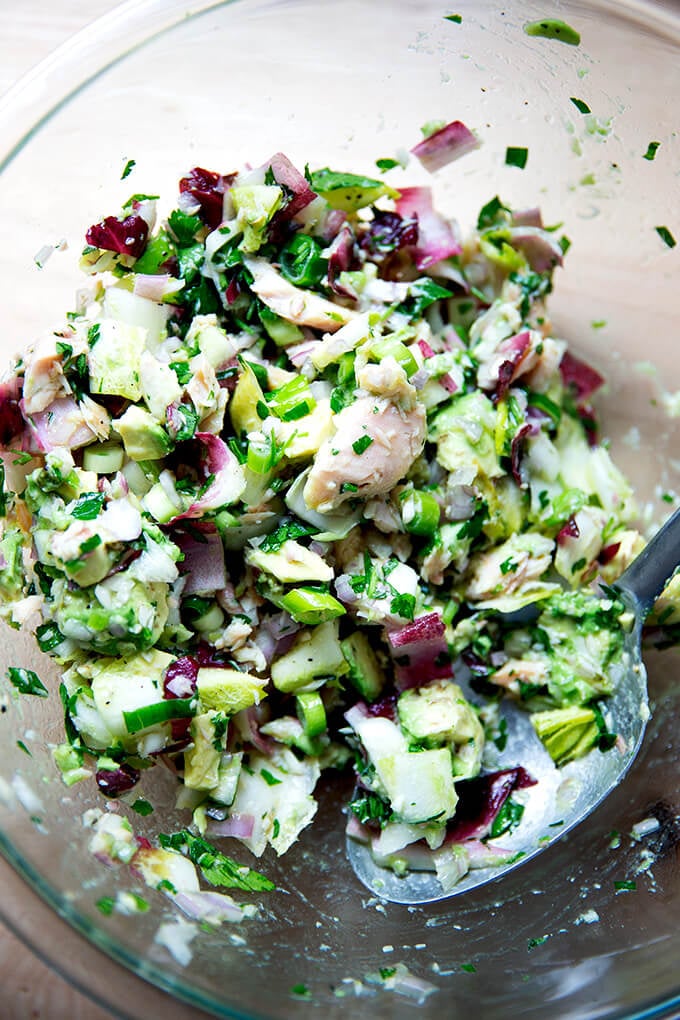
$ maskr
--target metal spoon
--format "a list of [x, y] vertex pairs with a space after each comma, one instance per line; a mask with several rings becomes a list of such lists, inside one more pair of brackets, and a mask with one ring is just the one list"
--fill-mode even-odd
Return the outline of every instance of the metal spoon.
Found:
[[614, 666], [615, 693], [606, 699], [605, 716], [609, 729], [619, 736], [616, 745], [606, 752], [595, 750], [558, 770], [535, 734], [527, 713], [509, 699], [502, 704], [501, 711], [507, 723], [507, 740], [504, 752], [499, 755], [498, 768], [507, 768], [522, 764], [538, 782], [524, 792], [527, 801], [521, 823], [511, 835], [500, 839], [504, 849], [513, 851], [513, 860], [503, 865], [471, 870], [449, 891], [444, 891], [434, 872], [410, 871], [404, 878], [376, 864], [367, 846], [347, 837], [347, 854], [357, 877], [375, 895], [392, 902], [408, 904], [434, 902], [463, 893], [498, 879], [508, 872], [528, 862], [588, 816], [624, 777], [639, 751], [649, 715], [645, 669], [641, 657], [641, 633], [645, 618], [680, 562], [680, 510], [677, 509], [611, 588], [631, 612], [634, 622], [626, 637], [623, 657]]

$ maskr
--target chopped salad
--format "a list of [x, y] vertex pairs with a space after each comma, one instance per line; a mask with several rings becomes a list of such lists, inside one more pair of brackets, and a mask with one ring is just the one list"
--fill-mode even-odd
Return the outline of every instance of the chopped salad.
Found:
[[[62, 666], [66, 738], [53, 754], [66, 782], [96, 782], [103, 796], [130, 802], [159, 760], [173, 769], [190, 829], [163, 842], [166, 854], [231, 837], [259, 856], [270, 846], [282, 855], [315, 818], [315, 787], [324, 769], [355, 769], [357, 786], [348, 810], [348, 832], [371, 847], [377, 861], [399, 872], [425, 866], [450, 884], [470, 869], [508, 859], [497, 840], [521, 819], [521, 790], [534, 782], [528, 770], [494, 768], [494, 750], [503, 736], [496, 707], [503, 696], [520, 701], [557, 766], [611, 744], [599, 704], [611, 691], [610, 662], [621, 652], [620, 604], [590, 597], [593, 579], [614, 580], [642, 547], [630, 485], [599, 440], [590, 397], [604, 380], [554, 335], [545, 303], [569, 242], [532, 210], [512, 210], [497, 196], [485, 204], [469, 237], [436, 207], [430, 186], [392, 188], [385, 180], [327, 168], [301, 171], [279, 152], [260, 166], [226, 174], [196, 167], [180, 180], [176, 206], [159, 220], [156, 196], [138, 195], [88, 229], [81, 264], [94, 285], [60, 329], [39, 338], [13, 365], [0, 392], [0, 440], [4, 453], [0, 587], [4, 616], [14, 626], [37, 620], [37, 643]], [[476, 145], [474, 135], [458, 122], [436, 131], [414, 154], [432, 171]], [[506, 615], [535, 603], [534, 622], [514, 625]], [[31, 685], [19, 667], [11, 681]]]

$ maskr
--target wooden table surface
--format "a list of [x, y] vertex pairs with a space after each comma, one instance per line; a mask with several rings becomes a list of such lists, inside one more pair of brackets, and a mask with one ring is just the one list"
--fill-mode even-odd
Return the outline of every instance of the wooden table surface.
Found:
[[[73, 34], [117, 5], [116, 0], [0, 0], [2, 27], [0, 31], [0, 95], [18, 79]], [[79, 993], [41, 962], [0, 923], [0, 1020], [112, 1020], [111, 1015]], [[20, 904], [13, 904], [15, 909], [20, 909]]]

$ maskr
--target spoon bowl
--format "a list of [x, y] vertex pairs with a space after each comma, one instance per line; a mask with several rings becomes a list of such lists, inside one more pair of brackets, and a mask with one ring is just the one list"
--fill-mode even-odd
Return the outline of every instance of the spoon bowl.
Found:
[[[625, 604], [630, 625], [626, 632], [623, 654], [611, 667], [614, 692], [602, 706], [607, 729], [617, 735], [616, 743], [607, 751], [594, 750], [558, 769], [537, 737], [527, 712], [507, 698], [499, 709], [507, 727], [507, 741], [497, 760], [499, 769], [523, 766], [537, 782], [522, 792], [524, 811], [520, 825], [509, 835], [504, 835], [498, 840], [509, 854], [506, 863], [470, 870], [453, 887], [445, 890], [434, 872], [411, 870], [403, 877], [375, 862], [369, 847], [348, 835], [347, 854], [357, 877], [375, 895], [390, 902], [406, 904], [431, 903], [459, 895], [499, 879], [512, 870], [532, 860], [590, 815], [622, 780], [639, 752], [649, 715], [646, 672], [641, 653], [642, 628], [647, 614], [680, 562], [680, 511], [675, 511], [613, 586], [602, 591], [603, 598], [613, 594]], [[455, 676], [467, 695], [464, 667]]]

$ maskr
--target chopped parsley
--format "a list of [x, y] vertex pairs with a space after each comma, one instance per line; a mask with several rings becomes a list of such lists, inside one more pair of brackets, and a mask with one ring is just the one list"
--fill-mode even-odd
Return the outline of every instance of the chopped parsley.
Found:
[[381, 172], [385, 172], [390, 169], [392, 169], [400, 165], [399, 160], [392, 158], [380, 158], [375, 161], [376, 165]]
[[154, 810], [153, 805], [148, 801], [142, 798], [137, 798], [131, 805], [132, 810], [143, 817], [150, 815]]
[[670, 248], [674, 248], [677, 242], [676, 242], [675, 238], [667, 226], [662, 225], [655, 227], [656, 232], [665, 244]]
[[281, 525], [274, 531], [270, 534], [266, 536], [258, 546], [259, 550], [266, 553], [271, 553], [278, 552], [284, 543], [289, 540], [295, 540], [315, 533], [317, 529], [312, 526], [302, 523], [296, 520], [291, 520]]
[[109, 916], [113, 913], [115, 901], [113, 897], [107, 896], [99, 899], [96, 903], [98, 910], [105, 916]]
[[268, 786], [278, 785], [283, 781], [272, 774], [268, 769], [262, 768], [260, 770], [260, 774], [265, 781]]
[[650, 141], [647, 148], [646, 152], [644, 153], [643, 158], [649, 161], [654, 161], [657, 151], [660, 146], [660, 141]]
[[570, 97], [570, 101], [572, 102], [579, 112], [585, 115], [591, 113], [591, 110], [587, 103], [581, 99], [576, 97]]
[[204, 878], [210, 885], [236, 888], [248, 892], [269, 891], [275, 888], [275, 884], [263, 874], [238, 863], [220, 852], [207, 841], [198, 836], [193, 835], [189, 830], [185, 829], [173, 834], [159, 834], [159, 842], [163, 848], [187, 853], [188, 857], [200, 870]]
[[20, 693], [43, 697], [48, 697], [48, 690], [34, 671], [28, 669], [17, 667], [9, 667], [7, 671], [7, 675], [11, 683]]
[[73, 503], [70, 510], [70, 515], [76, 519], [86, 521], [95, 519], [101, 511], [104, 502], [105, 496], [103, 492], [90, 492], [84, 494]]
[[136, 160], [132, 159], [128, 159], [123, 169], [120, 180], [125, 180], [130, 174], [136, 165]]
[[614, 882], [614, 887], [616, 892], [635, 891], [637, 890], [637, 884], [635, 880], [620, 880]]
[[461, 14], [449, 14], [444, 16], [444, 20], [446, 20], [456, 24], [461, 24], [463, 19]]
[[360, 437], [352, 443], [352, 448], [357, 455], [363, 454], [373, 442], [373, 438], [366, 434]]
[[390, 612], [408, 620], [413, 621], [414, 617], [416, 598], [413, 594], [404, 593], [393, 597], [390, 604]]
[[506, 165], [515, 167], [520, 169], [524, 169], [527, 163], [528, 157], [528, 149], [525, 147], [517, 147], [507, 146], [505, 160]]
[[549, 937], [548, 934], [537, 937], [529, 938], [527, 941], [527, 949], [530, 951], [535, 948], [545, 943]]

